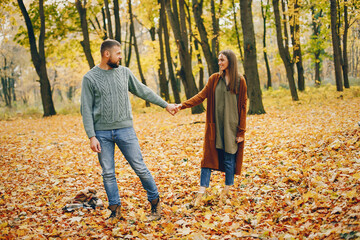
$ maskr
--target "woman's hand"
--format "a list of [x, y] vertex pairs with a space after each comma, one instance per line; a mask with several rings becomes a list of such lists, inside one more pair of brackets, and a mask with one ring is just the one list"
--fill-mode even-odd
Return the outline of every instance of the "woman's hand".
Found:
[[236, 139], [236, 143], [240, 143], [244, 141], [244, 138], [242, 137], [237, 137]]
[[182, 104], [176, 104], [177, 111], [180, 111], [182, 106]]

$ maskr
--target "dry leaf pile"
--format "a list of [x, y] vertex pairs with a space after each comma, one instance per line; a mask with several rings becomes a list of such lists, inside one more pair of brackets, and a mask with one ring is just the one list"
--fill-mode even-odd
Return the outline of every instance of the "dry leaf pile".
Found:
[[42, 119], [20, 119], [0, 122], [0, 239], [82, 239], [106, 239], [110, 238], [147, 239], [241, 239], [353, 239], [360, 238], [360, 160], [360, 99], [340, 100], [324, 104], [294, 105], [282, 107], [267, 107], [267, 114], [258, 116], [248, 116], [244, 162], [241, 176], [236, 176], [231, 196], [223, 206], [219, 205], [219, 195], [224, 183], [224, 173], [213, 173], [208, 196], [201, 207], [195, 208], [191, 204], [199, 185], [200, 163], [202, 154], [205, 114], [193, 115], [187, 110], [173, 117], [165, 112], [142, 114], [134, 114], [134, 123], [144, 158], [158, 185], [163, 206], [163, 218], [157, 222], [146, 222], [150, 207], [140, 182], [120, 152], [116, 151], [116, 172], [121, 196], [124, 220], [112, 225], [103, 221], [110, 214], [108, 209], [81, 210], [65, 214], [62, 209], [67, 199], [75, 196], [78, 191], [88, 187], [98, 189], [98, 196], [107, 204], [106, 196], [102, 182], [101, 171], [96, 154], [92, 153], [79, 116], [58, 116]]

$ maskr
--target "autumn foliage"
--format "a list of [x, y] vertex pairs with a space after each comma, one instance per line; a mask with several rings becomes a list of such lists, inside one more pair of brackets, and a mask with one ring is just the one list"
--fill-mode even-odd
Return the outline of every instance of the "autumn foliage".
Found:
[[140, 239], [256, 239], [354, 239], [360, 237], [360, 125], [360, 98], [347, 92], [340, 96], [323, 92], [316, 95], [302, 95], [299, 102], [293, 102], [289, 98], [283, 98], [275, 93], [266, 95], [264, 99], [267, 114], [248, 116], [243, 169], [241, 176], [237, 176], [229, 199], [225, 205], [219, 206], [218, 198], [224, 182], [224, 175], [217, 172], [213, 174], [208, 197], [202, 206], [193, 209], [191, 202], [198, 188], [204, 129], [205, 114], [191, 115], [189, 110], [183, 111], [174, 117], [159, 109], [145, 113], [134, 112], [134, 123], [145, 160], [158, 185], [163, 206], [163, 218], [157, 222], [146, 222], [146, 216], [150, 207], [140, 182], [117, 149], [116, 166], [124, 219], [116, 224], [106, 224], [104, 220], [110, 213], [106, 208], [93, 210], [79, 210], [72, 213], [65, 213], [61, 210], [67, 199], [75, 196], [78, 191], [88, 187], [98, 190], [98, 197], [107, 202], [106, 195], [102, 183], [101, 171], [96, 155], [90, 151], [80, 116], [58, 116], [46, 118], [18, 119], [0, 122], [0, 239], [108, 239], [117, 238]]

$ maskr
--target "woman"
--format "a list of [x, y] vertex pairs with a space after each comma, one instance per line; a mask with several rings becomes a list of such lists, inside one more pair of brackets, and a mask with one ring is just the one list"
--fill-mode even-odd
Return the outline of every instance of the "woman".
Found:
[[232, 50], [224, 50], [219, 53], [218, 62], [220, 71], [210, 76], [208, 82], [202, 91], [190, 99], [177, 106], [181, 109], [190, 108], [202, 103], [207, 97], [207, 107], [204, 144], [204, 152], [201, 167], [200, 188], [194, 202], [194, 206], [199, 205], [209, 185], [212, 170], [217, 170], [225, 172], [225, 187], [220, 196], [221, 204], [229, 193], [229, 187], [234, 184], [234, 174], [240, 175], [243, 158], [244, 136], [246, 125], [246, 116], [247, 88], [245, 78], [238, 73], [236, 56]]

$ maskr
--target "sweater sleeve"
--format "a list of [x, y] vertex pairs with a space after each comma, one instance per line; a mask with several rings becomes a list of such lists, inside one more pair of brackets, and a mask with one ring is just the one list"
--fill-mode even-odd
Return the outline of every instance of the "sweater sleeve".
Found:
[[163, 108], [167, 107], [168, 103], [161, 98], [161, 97], [156, 94], [148, 87], [140, 82], [133, 74], [128, 68], [127, 70], [129, 74], [129, 82], [128, 80], [129, 87], [129, 91], [133, 94], [143, 99], [159, 106]]
[[182, 103], [182, 105], [181, 109], [191, 108], [192, 107], [196, 106], [200, 104], [207, 98], [209, 89], [210, 89], [209, 85], [211, 81], [211, 77], [208, 82], [204, 88], [197, 94], [191, 98]]
[[82, 117], [83, 123], [86, 133], [89, 138], [95, 136], [94, 124], [93, 113], [94, 93], [91, 84], [90, 80], [88, 78], [84, 77], [82, 81], [81, 100], [81, 104], [80, 109]]
[[241, 77], [241, 85], [239, 95], [238, 105], [239, 107], [239, 123], [237, 127], [237, 137], [243, 137], [244, 139], [246, 128], [247, 101], [247, 86], [244, 77]]

